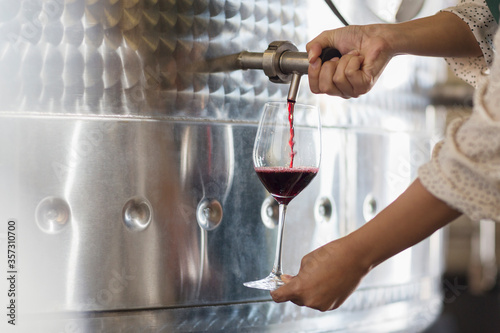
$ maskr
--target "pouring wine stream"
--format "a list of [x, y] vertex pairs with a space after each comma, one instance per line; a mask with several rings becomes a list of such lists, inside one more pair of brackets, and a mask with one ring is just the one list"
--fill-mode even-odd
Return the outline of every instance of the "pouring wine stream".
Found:
[[297, 97], [300, 84], [301, 75], [297, 73], [293, 73], [288, 94], [287, 99], [288, 116], [290, 136], [289, 140], [290, 152], [290, 165], [289, 163], [290, 168], [293, 168], [294, 156], [295, 156], [294, 145], [294, 127], [293, 122], [294, 108], [296, 101], [296, 97]]
[[[289, 118], [290, 134], [289, 145], [291, 150], [290, 155], [290, 168], [293, 168], [293, 163], [295, 154], [294, 147], [294, 129], [293, 120], [294, 108], [296, 101], [300, 85], [300, 82], [302, 74], [298, 71], [294, 71], [291, 77], [290, 87], [287, 95], [288, 117]], [[325, 48], [319, 58], [324, 62], [336, 57], [340, 58], [341, 56], [340, 52], [333, 48]]]

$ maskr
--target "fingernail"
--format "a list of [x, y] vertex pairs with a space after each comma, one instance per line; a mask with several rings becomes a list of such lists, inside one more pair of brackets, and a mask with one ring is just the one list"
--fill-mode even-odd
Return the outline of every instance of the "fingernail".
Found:
[[310, 63], [312, 58], [312, 54], [310, 53], [308, 53], [308, 62]]
[[317, 60], [311, 64], [311, 66], [313, 69], [317, 69], [319, 68], [321, 64], [321, 60], [318, 58], [319, 59], [315, 59]]
[[350, 55], [359, 55], [359, 51], [357, 50], [353, 50], [348, 53]]

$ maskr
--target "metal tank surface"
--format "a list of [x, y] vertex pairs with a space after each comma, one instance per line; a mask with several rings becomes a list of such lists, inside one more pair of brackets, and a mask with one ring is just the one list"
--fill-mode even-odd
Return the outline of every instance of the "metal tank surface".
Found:
[[[276, 205], [254, 174], [251, 155], [259, 116], [265, 101], [286, 99], [288, 86], [271, 82], [261, 70], [199, 71], [199, 63], [247, 50], [263, 52], [272, 41], [289, 40], [303, 50], [308, 37], [308, 13], [324, 10], [319, 1], [260, 0], [0, 0], [0, 282], [0, 303], [14, 308], [2, 307], [1, 332], [220, 332], [417, 332], [431, 324], [441, 308], [440, 278], [443, 264], [443, 248], [441, 232], [384, 263], [371, 272], [348, 301], [337, 311], [323, 313], [289, 304], [274, 304], [268, 292], [245, 288], [241, 283], [266, 275], [272, 265], [275, 243]], [[287, 273], [297, 273], [302, 255], [359, 227], [389, 203], [415, 178], [418, 166], [430, 157], [436, 118], [427, 106], [426, 89], [438, 80], [439, 67], [432, 62], [412, 59], [402, 65], [406, 73], [397, 87], [384, 85], [359, 100], [314, 99], [305, 87], [299, 92], [298, 102], [320, 104], [323, 111], [323, 153], [320, 174], [289, 206], [284, 242], [284, 268]]]

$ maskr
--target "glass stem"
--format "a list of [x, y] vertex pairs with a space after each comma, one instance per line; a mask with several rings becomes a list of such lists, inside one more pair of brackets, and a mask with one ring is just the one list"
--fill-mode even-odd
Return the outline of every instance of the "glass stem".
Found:
[[275, 257], [272, 273], [280, 278], [283, 273], [282, 270], [282, 243], [284, 231], [284, 227], [287, 205], [285, 204], [279, 204], [279, 215], [278, 232]]

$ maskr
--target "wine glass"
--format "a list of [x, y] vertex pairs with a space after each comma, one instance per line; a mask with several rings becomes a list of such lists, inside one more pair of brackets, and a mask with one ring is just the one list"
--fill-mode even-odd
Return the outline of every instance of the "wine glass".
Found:
[[316, 175], [319, 169], [321, 154], [321, 127], [318, 107], [308, 105], [296, 104], [289, 101], [288, 103], [280, 102], [270, 102], [265, 105], [256, 136], [253, 151], [253, 157], [254, 169], [264, 186], [279, 204], [279, 220], [275, 259], [272, 271], [265, 279], [243, 283], [247, 287], [268, 290], [275, 290], [285, 283], [281, 280], [282, 270], [282, 242], [287, 204], [305, 188]]

